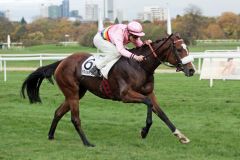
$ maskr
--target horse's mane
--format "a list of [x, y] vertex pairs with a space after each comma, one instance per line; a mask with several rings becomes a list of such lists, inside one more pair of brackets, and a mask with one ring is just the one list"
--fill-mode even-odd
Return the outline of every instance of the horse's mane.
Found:
[[[130, 52], [138, 55], [146, 53], [148, 50], [149, 52], [149, 46], [146, 44], [144, 44], [144, 45], [140, 47], [137, 47], [130, 49], [127, 50], [130, 51]], [[162, 38], [160, 39], [159, 39], [151, 43], [153, 44], [150, 45], [154, 46], [156, 44], [162, 43], [168, 38]]]

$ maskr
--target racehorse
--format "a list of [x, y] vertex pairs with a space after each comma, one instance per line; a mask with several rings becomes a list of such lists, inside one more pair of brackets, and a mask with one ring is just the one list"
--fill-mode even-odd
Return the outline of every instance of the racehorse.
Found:
[[195, 71], [192, 63], [188, 60], [189, 56], [188, 50], [183, 40], [178, 33], [176, 33], [160, 40], [157, 40], [148, 45], [131, 49], [130, 52], [139, 55], [144, 55], [146, 59], [142, 62], [138, 62], [132, 59], [121, 57], [111, 69], [107, 80], [99, 77], [82, 76], [81, 71], [82, 63], [92, 54], [86, 53], [79, 53], [73, 54], [62, 60], [49, 65], [38, 68], [38, 69], [30, 74], [22, 84], [21, 94], [25, 99], [25, 89], [30, 102], [31, 103], [41, 102], [39, 95], [39, 89], [42, 82], [45, 78], [53, 83], [52, 76], [54, 75], [55, 80], [65, 97], [65, 99], [61, 105], [56, 109], [49, 132], [48, 137], [50, 140], [54, 139], [55, 130], [60, 119], [69, 111], [71, 111], [71, 120], [82, 141], [85, 146], [95, 146], [89, 142], [81, 126], [81, 123], [79, 115], [79, 100], [83, 97], [87, 90], [102, 98], [125, 102], [123, 103], [142, 103], [147, 105], [147, 115], [145, 127], [142, 128], [141, 133], [142, 138], [146, 137], [152, 124], [152, 112], [154, 112], [170, 129], [174, 135], [178, 138], [181, 143], [187, 143], [191, 141], [177, 129], [160, 107], [154, 93], [154, 71], [161, 63], [165, 63], [167, 62], [176, 67], [177, 71], [183, 71], [186, 76], [193, 76]]

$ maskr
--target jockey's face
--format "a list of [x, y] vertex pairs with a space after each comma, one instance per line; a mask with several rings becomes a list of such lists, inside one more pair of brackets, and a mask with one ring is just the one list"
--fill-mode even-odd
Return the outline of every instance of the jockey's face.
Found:
[[129, 35], [129, 39], [131, 42], [135, 42], [139, 37], [135, 35], [131, 34]]

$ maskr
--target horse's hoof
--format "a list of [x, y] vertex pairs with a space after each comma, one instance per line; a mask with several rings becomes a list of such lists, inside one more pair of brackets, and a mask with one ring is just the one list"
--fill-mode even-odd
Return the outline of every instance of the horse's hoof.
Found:
[[188, 144], [190, 141], [191, 140], [186, 137], [183, 138], [179, 139], [179, 141], [183, 144]]
[[188, 144], [190, 141], [188, 138], [177, 129], [176, 129], [174, 133], [173, 133], [179, 140], [182, 144]]
[[48, 139], [50, 140], [54, 140], [54, 136], [49, 136]]
[[87, 146], [85, 147], [95, 147], [95, 145], [93, 144], [88, 143], [83, 145]]
[[147, 134], [146, 130], [144, 129], [146, 128], [142, 128], [141, 133], [141, 138], [144, 139], [146, 138]]

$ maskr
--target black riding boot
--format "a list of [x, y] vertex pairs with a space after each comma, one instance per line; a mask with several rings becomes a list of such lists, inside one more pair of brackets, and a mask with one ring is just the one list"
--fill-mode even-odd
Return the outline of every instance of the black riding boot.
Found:
[[100, 71], [95, 65], [94, 67], [90, 69], [90, 73], [97, 77], [100, 77], [101, 75]]

